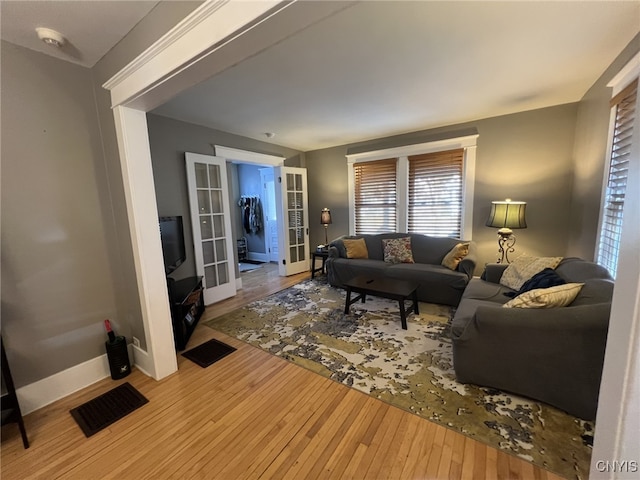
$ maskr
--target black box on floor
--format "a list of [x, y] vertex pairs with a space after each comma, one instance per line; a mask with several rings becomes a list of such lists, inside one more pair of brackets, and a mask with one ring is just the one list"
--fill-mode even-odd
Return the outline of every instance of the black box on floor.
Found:
[[131, 371], [127, 348], [126, 340], [124, 336], [117, 336], [113, 342], [107, 341], [105, 343], [111, 375], [111, 378], [115, 380], [126, 377]]

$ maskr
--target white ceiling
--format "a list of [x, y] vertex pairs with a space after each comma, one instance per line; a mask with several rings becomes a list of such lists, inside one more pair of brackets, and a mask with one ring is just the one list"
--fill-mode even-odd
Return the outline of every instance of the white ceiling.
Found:
[[[304, 151], [578, 101], [640, 29], [640, 0], [632, 1], [521, 1], [499, 2], [471, 1], [366, 1], [358, 3], [298, 33], [181, 94], [153, 112], [159, 114]], [[2, 1], [2, 39], [91, 67], [158, 2], [114, 1], [72, 1], [6, 2]], [[61, 31], [69, 38], [75, 54], [63, 56], [38, 40], [34, 32], [35, 26], [45, 26]], [[275, 132], [274, 138], [266, 138], [265, 132]]]
[[[305, 151], [472, 120], [578, 101], [640, 29], [640, 2], [393, 2], [365, 1], [322, 21], [182, 94], [155, 111], [160, 114]], [[264, 132], [274, 132], [276, 136], [268, 140]]]
[[[3, 40], [71, 62], [87, 67], [92, 67], [114, 46], [144, 17], [158, 4], [158, 0], [150, 1], [103, 1], [99, 0], [79, 1], [64, 1], [0, 0], [1, 21], [0, 36]], [[63, 47], [59, 49], [46, 44], [39, 39], [35, 31], [36, 27], [45, 27], [63, 34], [67, 41]]]

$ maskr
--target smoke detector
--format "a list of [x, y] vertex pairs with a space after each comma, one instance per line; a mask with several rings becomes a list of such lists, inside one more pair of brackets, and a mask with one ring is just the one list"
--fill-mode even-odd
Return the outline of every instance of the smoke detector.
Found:
[[54, 30], [47, 28], [40, 27], [35, 29], [39, 38], [45, 43], [52, 46], [59, 48], [63, 46], [66, 41], [65, 37], [60, 33]]

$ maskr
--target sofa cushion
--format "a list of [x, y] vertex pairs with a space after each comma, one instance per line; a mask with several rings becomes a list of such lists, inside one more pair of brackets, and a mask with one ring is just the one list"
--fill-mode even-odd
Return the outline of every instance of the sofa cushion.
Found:
[[614, 285], [614, 281], [612, 280], [601, 278], [594, 278], [585, 280], [584, 285], [575, 299], [570, 306], [590, 305], [602, 303], [611, 303], [612, 301]]
[[546, 268], [533, 276], [523, 284], [519, 291], [515, 292], [506, 292], [505, 295], [512, 298], [534, 289], [547, 288], [568, 283], [561, 276], [557, 274], [555, 270], [551, 268]]
[[539, 272], [546, 268], [555, 268], [561, 261], [563, 257], [534, 257], [526, 254], [522, 254], [513, 261], [505, 270], [500, 280], [501, 284], [515, 290], [519, 290], [525, 282]]
[[469, 250], [469, 242], [456, 244], [445, 256], [441, 263], [444, 266], [452, 270], [455, 270], [462, 259], [468, 254]]
[[513, 292], [513, 290], [498, 284], [481, 280], [482, 279], [476, 277], [471, 279], [465, 289], [463, 296], [463, 300], [472, 299], [485, 300], [490, 301], [500, 306], [510, 300], [503, 294], [509, 292]]
[[602, 266], [592, 262], [588, 262], [576, 257], [570, 257], [565, 259], [555, 268], [556, 272], [568, 282], [584, 282], [589, 279], [601, 278], [602, 279], [613, 280], [613, 279], [607, 270]]
[[345, 248], [347, 258], [360, 259], [368, 259], [368, 252], [366, 244], [364, 238], [359, 238], [357, 239], [343, 239], [343, 243]]
[[466, 275], [460, 272], [450, 270], [440, 265], [433, 265], [413, 263], [413, 264], [404, 263], [389, 265], [385, 273], [392, 278], [411, 280], [424, 284], [435, 284], [439, 283], [444, 286], [457, 288], [462, 291], [468, 283], [468, 279]]
[[569, 283], [548, 288], [535, 289], [524, 293], [504, 304], [503, 307], [508, 308], [549, 308], [564, 307], [572, 303], [580, 291], [583, 285], [582, 283]]
[[400, 263], [415, 263], [413, 257], [411, 246], [411, 237], [401, 237], [403, 238], [391, 239], [382, 239], [384, 254], [384, 262], [395, 264]]
[[460, 338], [468, 324], [472, 321], [476, 313], [477, 308], [480, 306], [495, 307], [495, 309], [499, 309], [501, 305], [489, 300], [475, 299], [466, 299], [461, 301], [457, 308], [452, 322], [451, 331], [453, 338]]

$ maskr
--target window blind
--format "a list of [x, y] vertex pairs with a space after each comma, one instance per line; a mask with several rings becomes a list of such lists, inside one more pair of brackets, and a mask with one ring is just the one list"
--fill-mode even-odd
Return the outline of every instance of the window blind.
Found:
[[635, 109], [638, 86], [637, 79], [628, 86], [612, 99], [611, 106], [616, 108], [612, 139], [612, 148], [610, 154], [610, 162], [604, 198], [597, 262], [609, 270], [610, 274], [615, 278], [617, 270], [617, 263], [619, 252], [625, 196], [627, 187], [628, 171], [632, 141], [632, 132], [636, 114]]
[[396, 177], [396, 170], [397, 158], [367, 162], [354, 163], [355, 205], [355, 234], [387, 233], [396, 231], [396, 208], [397, 200]]
[[462, 225], [463, 201], [463, 169], [464, 149], [457, 149], [448, 151], [417, 155], [409, 157], [409, 175], [408, 232], [413, 233], [419, 233], [434, 236], [460, 238]]

